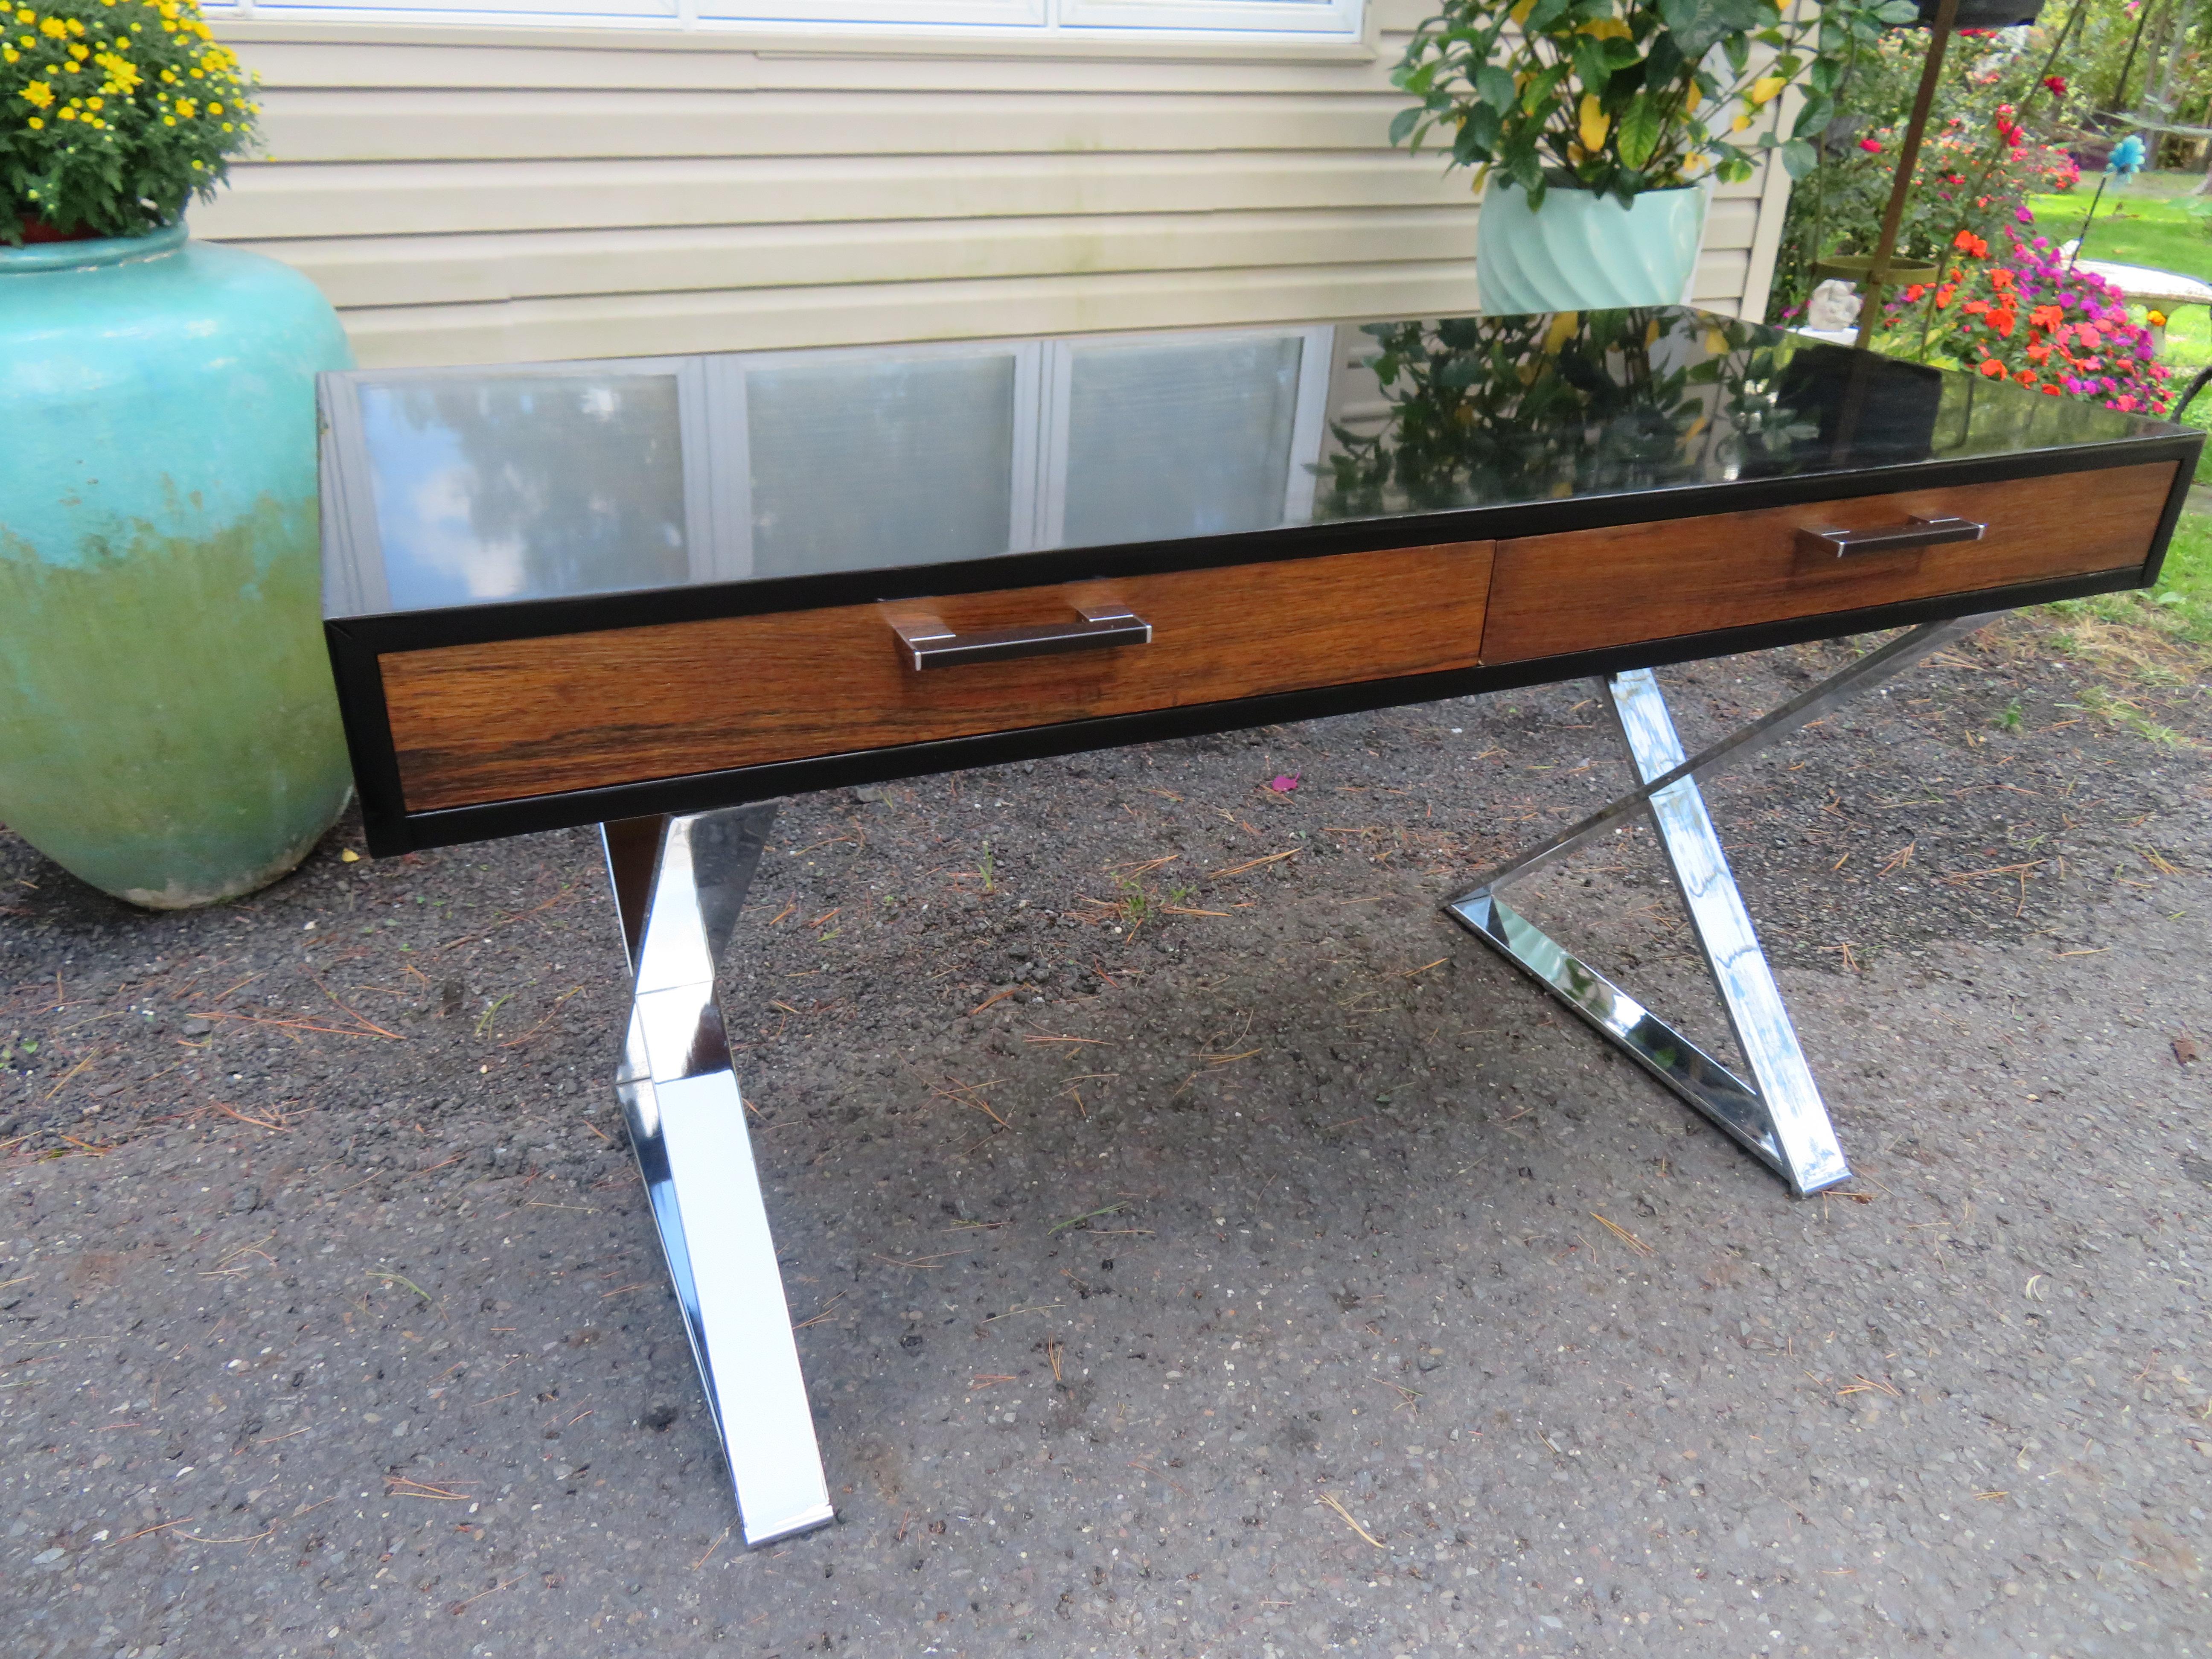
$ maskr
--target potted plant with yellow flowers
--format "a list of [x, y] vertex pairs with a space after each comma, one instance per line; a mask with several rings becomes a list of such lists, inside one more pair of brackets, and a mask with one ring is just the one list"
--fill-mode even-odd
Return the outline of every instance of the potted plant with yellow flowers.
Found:
[[[1483, 311], [1510, 313], [1677, 303], [1689, 297], [1711, 181], [1748, 179], [1762, 157], [1776, 158], [1796, 177], [1817, 159], [1810, 140], [1834, 117], [1833, 98], [1850, 47], [1917, 14], [1910, 0], [1836, 0], [1814, 9], [1758, 0], [1446, 0], [1441, 12], [1418, 28], [1392, 78], [1419, 101], [1394, 118], [1391, 141], [1418, 146], [1432, 134], [1448, 143], [1451, 165], [1474, 167], [1484, 199], [1478, 230], [1477, 286]], [[1802, 82], [1808, 94], [1786, 118], [1784, 93]]]
[[273, 259], [189, 240], [182, 210], [191, 198], [210, 198], [256, 131], [251, 80], [187, 0], [0, 0], [0, 822], [84, 879], [137, 903], [165, 908], [204, 903], [254, 889], [295, 866], [343, 808], [350, 783], [319, 623], [319, 565], [313, 376], [351, 362], [334, 312], [307, 280]]

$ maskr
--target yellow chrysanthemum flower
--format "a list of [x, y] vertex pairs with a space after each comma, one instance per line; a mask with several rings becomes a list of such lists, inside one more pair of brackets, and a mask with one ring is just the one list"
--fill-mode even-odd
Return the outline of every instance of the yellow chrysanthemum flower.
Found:
[[30, 129], [34, 131], [42, 130], [45, 125], [43, 118], [36, 116], [29, 117], [27, 124]]
[[38, 26], [40, 33], [51, 38], [58, 39], [65, 38], [68, 33], [66, 23], [62, 20], [53, 17], [47, 17], [40, 22]]
[[48, 84], [43, 82], [34, 81], [27, 83], [19, 95], [36, 109], [44, 110], [54, 102], [54, 94]]

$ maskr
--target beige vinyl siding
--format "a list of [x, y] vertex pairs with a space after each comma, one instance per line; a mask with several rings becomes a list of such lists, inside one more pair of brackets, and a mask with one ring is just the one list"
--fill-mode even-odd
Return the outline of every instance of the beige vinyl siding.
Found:
[[[217, 27], [262, 78], [268, 154], [234, 170], [233, 187], [191, 216], [196, 234], [261, 250], [305, 270], [338, 305], [364, 365], [394, 366], [753, 349], [1472, 310], [1475, 212], [1468, 175], [1388, 146], [1387, 125], [1403, 99], [1386, 80], [1421, 4], [1377, 0], [1370, 44], [1111, 43], [882, 41], [239, 21]], [[1756, 181], [1718, 192], [1695, 292], [1717, 310], [1763, 303], [1781, 197]]]

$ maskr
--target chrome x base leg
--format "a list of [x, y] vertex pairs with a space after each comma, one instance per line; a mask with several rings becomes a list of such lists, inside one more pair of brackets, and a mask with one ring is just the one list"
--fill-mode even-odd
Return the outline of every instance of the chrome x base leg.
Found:
[[[1692, 757], [1686, 757], [1653, 672], [1638, 669], [1601, 682], [1635, 763], [1639, 786], [1580, 823], [1497, 869], [1481, 887], [1448, 905], [1446, 909], [1781, 1176], [1801, 1196], [1835, 1186], [1850, 1174], [1695, 781], [1743, 757], [1992, 618], [1985, 614], [1914, 629]], [[1740, 1078], [1499, 900], [1499, 889], [1640, 811], [1651, 815], [1753, 1080]]]
[[635, 985], [617, 1090], [704, 1390], [732, 1478], [746, 1544], [757, 1547], [835, 1519], [715, 990], [715, 963], [733, 928], [777, 809], [770, 803], [684, 817], [634, 819], [602, 825], [603, 842]]

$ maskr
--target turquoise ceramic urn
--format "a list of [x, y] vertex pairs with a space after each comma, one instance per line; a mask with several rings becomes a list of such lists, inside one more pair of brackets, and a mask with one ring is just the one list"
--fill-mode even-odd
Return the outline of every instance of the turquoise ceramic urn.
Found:
[[312, 283], [286, 266], [252, 253], [189, 240], [181, 222], [141, 237], [0, 247], [0, 822], [82, 879], [134, 903], [166, 909], [205, 904], [258, 889], [297, 866], [344, 805], [350, 781], [321, 631], [314, 374], [352, 362], [335, 313]]

